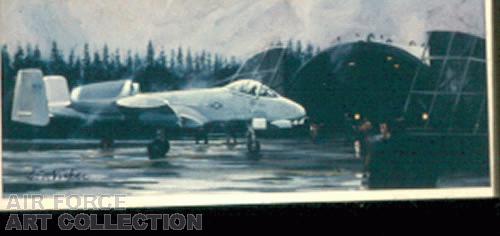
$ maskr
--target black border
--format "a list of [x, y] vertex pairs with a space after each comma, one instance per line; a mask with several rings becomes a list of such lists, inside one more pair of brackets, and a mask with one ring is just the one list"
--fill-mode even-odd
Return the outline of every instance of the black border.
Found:
[[120, 214], [172, 214], [176, 213], [185, 214], [203, 214], [203, 231], [234, 230], [233, 232], [242, 232], [259, 231], [271, 229], [283, 231], [308, 230], [324, 230], [328, 234], [334, 234], [341, 231], [351, 234], [362, 232], [378, 233], [385, 232], [400, 232], [402, 236], [411, 232], [420, 231], [437, 232], [464, 231], [473, 232], [478, 235], [485, 235], [479, 232], [487, 229], [500, 234], [499, 220], [500, 216], [500, 200], [484, 199], [482, 200], [450, 200], [428, 201], [368, 202], [324, 204], [291, 204], [208, 207], [187, 207], [165, 208], [135, 209], [104, 211], [97, 210], [91, 211], [50, 211], [4, 212], [0, 213], [0, 229], [3, 230], [10, 214], [37, 213], [50, 213], [54, 215], [48, 225], [50, 230], [58, 229], [57, 219], [61, 214], [68, 213], [74, 216], [80, 213], [93, 214], [98, 214], [101, 222], [104, 213], [115, 215]]

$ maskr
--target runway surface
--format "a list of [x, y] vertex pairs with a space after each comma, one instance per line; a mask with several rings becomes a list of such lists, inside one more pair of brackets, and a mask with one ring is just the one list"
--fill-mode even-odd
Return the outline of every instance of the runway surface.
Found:
[[[164, 160], [148, 160], [144, 141], [117, 142], [118, 147], [111, 151], [101, 151], [95, 147], [97, 141], [66, 140], [62, 141], [38, 141], [32, 142], [4, 142], [3, 165], [3, 174], [4, 194], [15, 193], [31, 194], [40, 193], [49, 195], [56, 194], [122, 194], [141, 195], [201, 192], [303, 192], [333, 190], [358, 190], [362, 188], [361, 172], [362, 168], [361, 160], [355, 158], [351, 147], [341, 142], [329, 142], [314, 144], [307, 140], [262, 140], [262, 153], [258, 156], [251, 156], [247, 154], [245, 145], [227, 146], [223, 140], [214, 140], [208, 145], [195, 145], [193, 141], [184, 140], [171, 142], [171, 150]], [[488, 185], [488, 178], [465, 176], [455, 176], [451, 178], [441, 178], [439, 187], [473, 186]], [[52, 149], [64, 146], [70, 149]], [[33, 150], [29, 147], [38, 147]]]

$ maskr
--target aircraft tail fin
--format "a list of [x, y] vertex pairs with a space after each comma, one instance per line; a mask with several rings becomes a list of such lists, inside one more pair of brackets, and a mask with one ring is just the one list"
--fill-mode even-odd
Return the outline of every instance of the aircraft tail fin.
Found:
[[47, 99], [49, 107], [56, 106], [67, 106], [71, 103], [68, 83], [66, 78], [62, 76], [44, 76], [43, 79], [47, 96]]
[[46, 93], [45, 84], [43, 78], [43, 73], [38, 69], [25, 69], [18, 71], [16, 80], [11, 118], [13, 121], [38, 126], [47, 126], [50, 120], [49, 115], [48, 99]]
[[38, 69], [23, 69], [18, 72], [16, 80], [16, 84], [14, 94], [13, 107], [11, 117], [13, 121], [24, 123], [36, 126], [47, 126], [50, 120], [50, 114], [49, 107], [56, 106], [67, 106], [71, 103], [68, 84], [66, 79], [62, 76], [43, 76], [43, 73]]

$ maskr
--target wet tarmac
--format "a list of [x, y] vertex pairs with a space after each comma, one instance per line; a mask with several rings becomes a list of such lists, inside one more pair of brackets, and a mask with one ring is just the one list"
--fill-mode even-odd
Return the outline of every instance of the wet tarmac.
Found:
[[[141, 195], [202, 192], [304, 192], [332, 190], [358, 190], [363, 188], [361, 175], [362, 161], [356, 158], [351, 147], [341, 141], [313, 144], [307, 140], [262, 140], [262, 152], [257, 156], [247, 154], [245, 144], [227, 145], [223, 139], [211, 141], [209, 145], [200, 144], [196, 146], [192, 140], [172, 141], [170, 151], [165, 159], [149, 160], [146, 154], [145, 141], [118, 142], [114, 150], [102, 151], [94, 147], [97, 141], [66, 140], [62, 141], [37, 141], [29, 143], [17, 142], [4, 142], [3, 163], [3, 174], [4, 194], [15, 193], [31, 194], [40, 193], [49, 195], [56, 194], [120, 194]], [[487, 185], [488, 178], [465, 176], [463, 180], [446, 178], [440, 180], [440, 187], [473, 186]], [[70, 149], [45, 149], [41, 147], [61, 147], [62, 144]]]

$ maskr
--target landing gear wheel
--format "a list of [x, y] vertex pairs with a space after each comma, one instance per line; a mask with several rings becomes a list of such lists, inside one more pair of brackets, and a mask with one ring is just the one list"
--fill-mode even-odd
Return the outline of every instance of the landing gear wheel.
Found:
[[252, 154], [258, 154], [260, 151], [260, 142], [258, 141], [254, 141], [256, 142], [249, 143], [247, 144], [248, 152]]
[[111, 149], [112, 148], [114, 144], [114, 140], [111, 138], [102, 138], [100, 142], [100, 148], [103, 150]]
[[257, 139], [257, 136], [255, 131], [251, 125], [248, 126], [247, 137], [247, 148], [249, 153], [253, 155], [259, 154], [260, 150], [260, 143]]
[[170, 149], [170, 145], [168, 140], [163, 141], [158, 139], [156, 139], [147, 146], [148, 154], [149, 158], [151, 159], [155, 159], [164, 158], [166, 154], [169, 150]]
[[247, 143], [247, 148], [249, 153], [252, 154], [258, 154], [260, 151], [260, 142], [257, 140], [253, 140], [250, 138], [248, 138]]

